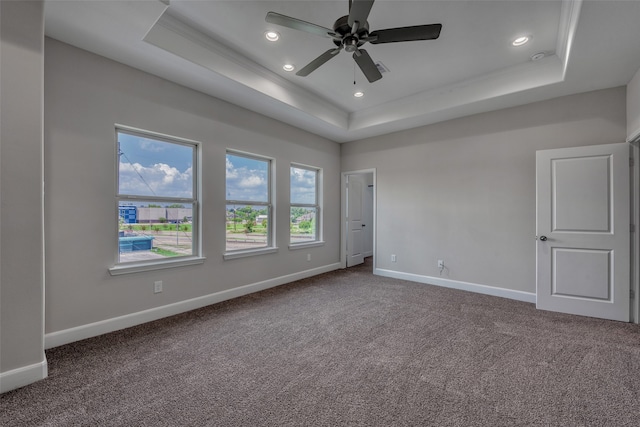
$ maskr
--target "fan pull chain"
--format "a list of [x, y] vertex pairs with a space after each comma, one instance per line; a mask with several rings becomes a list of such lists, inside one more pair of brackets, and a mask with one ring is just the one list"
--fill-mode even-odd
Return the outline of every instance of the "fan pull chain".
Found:
[[354, 79], [354, 86], [356, 86], [356, 71], [355, 62], [353, 63]]

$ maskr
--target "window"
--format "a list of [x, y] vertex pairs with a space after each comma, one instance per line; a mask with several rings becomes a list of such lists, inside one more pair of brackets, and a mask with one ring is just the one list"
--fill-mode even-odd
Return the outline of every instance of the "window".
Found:
[[293, 245], [303, 243], [315, 242], [319, 240], [319, 203], [318, 199], [319, 177], [319, 170], [304, 166], [292, 165], [290, 169], [290, 244]]
[[117, 128], [118, 181], [117, 186], [118, 220], [118, 249], [117, 264], [138, 263], [164, 263], [198, 255], [198, 199], [197, 164], [198, 144], [179, 139]]
[[227, 152], [226, 159], [226, 251], [227, 255], [233, 252], [257, 252], [262, 253], [264, 248], [273, 248], [272, 235], [272, 220], [273, 214], [271, 200], [271, 159], [235, 152]]

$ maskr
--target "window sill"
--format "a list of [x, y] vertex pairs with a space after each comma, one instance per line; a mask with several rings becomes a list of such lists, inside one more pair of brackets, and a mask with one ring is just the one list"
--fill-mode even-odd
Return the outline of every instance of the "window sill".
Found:
[[223, 256], [224, 260], [229, 260], [248, 257], [261, 255], [273, 253], [277, 253], [279, 249], [276, 247], [270, 247], [266, 248], [247, 250], [242, 250], [224, 253]]
[[179, 267], [199, 264], [203, 264], [206, 258], [202, 257], [188, 257], [172, 260], [168, 260], [160, 262], [143, 262], [118, 265], [109, 268], [109, 272], [112, 276], [128, 274], [149, 271]]
[[325, 242], [323, 241], [314, 241], [310, 242], [293, 244], [290, 244], [288, 247], [289, 250], [308, 249], [307, 248], [324, 246]]

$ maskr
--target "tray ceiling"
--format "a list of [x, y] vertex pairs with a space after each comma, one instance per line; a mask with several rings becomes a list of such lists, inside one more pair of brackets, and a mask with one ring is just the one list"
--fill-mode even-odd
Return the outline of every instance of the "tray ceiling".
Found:
[[[343, 142], [573, 93], [625, 85], [640, 67], [640, 1], [476, 1], [426, 1], [376, 0], [369, 16], [370, 30], [436, 23], [444, 25], [439, 39], [363, 46], [374, 60], [388, 69], [381, 80], [370, 84], [345, 51], [304, 78], [282, 69], [285, 62], [300, 68], [334, 45], [330, 39], [267, 23], [264, 18], [269, 10], [331, 28], [335, 19], [348, 14], [348, 1], [185, 1], [181, 0], [109, 1], [45, 1], [45, 31], [48, 36], [148, 72], [342, 143]], [[531, 37], [526, 45], [515, 48], [511, 42], [521, 34]], [[263, 34], [272, 29], [281, 35], [277, 42], [268, 42]], [[357, 90], [365, 93], [360, 99], [352, 96]], [[543, 58], [533, 60], [535, 53]]]

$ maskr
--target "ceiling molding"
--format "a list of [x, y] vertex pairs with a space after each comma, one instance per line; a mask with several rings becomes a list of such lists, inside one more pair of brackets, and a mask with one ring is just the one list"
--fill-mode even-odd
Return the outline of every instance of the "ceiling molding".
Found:
[[[420, 93], [367, 110], [357, 112], [350, 114], [350, 130], [360, 130], [370, 127], [383, 125], [409, 118], [422, 118], [422, 125], [435, 123], [439, 117], [436, 113], [446, 111], [454, 117], [460, 117], [465, 114], [466, 106], [551, 84], [562, 82], [562, 68], [559, 58], [554, 55], [540, 60], [519, 65], [445, 87]], [[381, 108], [387, 112], [381, 113]]]
[[578, 23], [583, 0], [563, 0], [562, 4], [556, 49], [557, 56], [561, 59], [563, 67], [563, 73], [562, 78], [564, 81], [569, 60], [570, 53]]
[[456, 118], [467, 114], [468, 106], [512, 94], [563, 81], [573, 38], [577, 26], [582, 0], [564, 0], [562, 4], [556, 48], [559, 55], [551, 54], [543, 59], [520, 64], [447, 86], [422, 92], [394, 101], [359, 111], [349, 113], [267, 69], [172, 15], [169, 9], [162, 15], [144, 37], [144, 41], [271, 98], [290, 107], [308, 114], [347, 134], [362, 131], [368, 135], [367, 128], [378, 129], [383, 126], [408, 120], [425, 125], [442, 120], [442, 112], [447, 111], [447, 118]]
[[331, 125], [346, 130], [348, 126], [348, 113], [338, 107], [292, 83], [249, 59], [237, 53], [214, 39], [165, 12], [144, 37], [144, 41], [193, 63], [234, 81], [292, 107], [305, 112]]
[[[268, 0], [256, 2], [170, 2], [166, 0], [144, 1], [102, 1], [84, 0], [73, 2], [45, 1], [45, 32], [47, 36], [163, 78], [194, 90], [337, 142], [347, 142], [498, 109], [512, 107], [555, 97], [627, 84], [640, 67], [639, 28], [636, 24], [640, 2], [567, 0], [510, 2], [506, 4], [469, 0], [457, 2], [408, 2], [404, 8], [396, 7], [397, 3], [379, 1], [375, 20], [400, 23], [413, 11], [412, 17], [428, 12], [434, 21], [441, 21], [448, 30], [438, 43], [400, 47], [377, 46], [376, 59], [392, 65], [391, 74], [375, 86], [365, 86], [366, 97], [354, 101], [347, 55], [305, 80], [282, 70], [280, 62], [305, 59], [323, 46], [322, 40], [303, 33], [283, 32], [283, 44], [267, 44], [262, 33], [269, 28], [264, 19], [267, 10], [276, 10], [322, 23], [333, 16], [336, 6], [331, 2]], [[510, 35], [525, 31], [533, 35], [533, 43], [516, 49], [510, 46]], [[528, 58], [542, 52], [544, 57], [535, 61]]]

